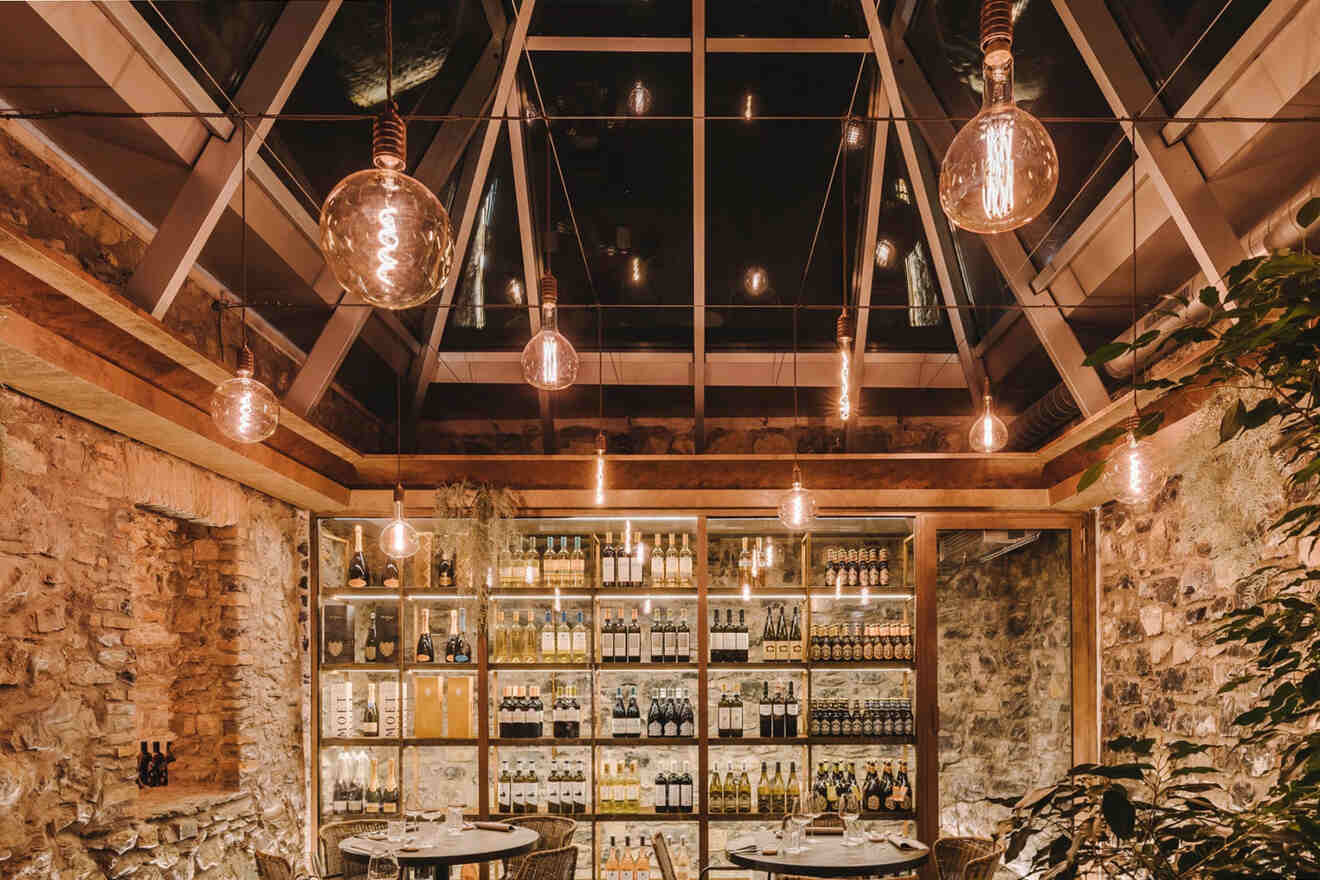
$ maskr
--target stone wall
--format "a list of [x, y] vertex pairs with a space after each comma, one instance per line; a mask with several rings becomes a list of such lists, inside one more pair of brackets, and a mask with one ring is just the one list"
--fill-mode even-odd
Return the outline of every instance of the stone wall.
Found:
[[[0, 815], [0, 878], [100, 879], [130, 875], [151, 880], [254, 876], [251, 848], [273, 849], [302, 860], [304, 660], [288, 646], [306, 642], [307, 515], [28, 398], [0, 389], [0, 507], [6, 514], [0, 536]], [[140, 794], [135, 781], [139, 734], [163, 729], [179, 743], [171, 787]], [[140, 505], [161, 508], [166, 498], [175, 518]]]
[[[1236, 585], [1237, 580], [1263, 564], [1296, 562], [1300, 553], [1296, 542], [1278, 540], [1268, 528], [1289, 506], [1282, 463], [1268, 451], [1273, 438], [1266, 428], [1217, 446], [1219, 420], [1230, 395], [1223, 395], [1199, 412], [1157, 499], [1142, 508], [1111, 503], [1101, 510], [1098, 541], [1102, 672], [1102, 742], [1121, 734], [1227, 742], [1232, 736], [1231, 720], [1241, 710], [1240, 697], [1217, 694], [1220, 685], [1240, 671], [1243, 659], [1207, 638], [1208, 631], [1225, 612], [1255, 602], [1254, 589]], [[1212, 758], [1233, 780], [1232, 794], [1242, 800], [1261, 788], [1273, 765], [1273, 755], [1226, 748]]]
[[[1037, 541], [986, 562], [966, 565], [948, 574], [942, 569], [938, 585], [940, 821], [941, 834], [990, 836], [1007, 811], [987, 803], [984, 798], [1017, 795], [1062, 776], [1072, 765], [1071, 693], [1071, 586], [1069, 532], [1045, 530]], [[1025, 874], [1026, 858], [1009, 867], [1017, 875]]]

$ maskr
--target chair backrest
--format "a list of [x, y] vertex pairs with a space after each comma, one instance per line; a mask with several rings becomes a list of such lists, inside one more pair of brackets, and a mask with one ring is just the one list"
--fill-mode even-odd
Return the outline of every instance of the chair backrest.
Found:
[[537, 851], [527, 854], [523, 859], [513, 880], [573, 880], [579, 851], [575, 845], [569, 845], [560, 848]]
[[938, 870], [940, 880], [985, 880], [991, 876], [1004, 850], [990, 839], [973, 837], [939, 837], [932, 848]]
[[813, 817], [806, 830], [806, 834], [841, 834], [847, 825], [842, 816], [837, 813], [825, 812]]
[[338, 845], [346, 838], [362, 834], [385, 830], [386, 826], [385, 820], [345, 820], [321, 826], [318, 837], [318, 871], [326, 878], [340, 877], [347, 878], [366, 876], [366, 863], [353, 860], [344, 860]]
[[509, 820], [508, 824], [528, 828], [537, 832], [540, 839], [534, 850], [555, 849], [565, 846], [571, 839], [577, 824], [575, 820], [560, 816], [526, 816]]
[[663, 833], [657, 832], [652, 837], [652, 844], [661, 875], [661, 880], [678, 880], [666, 838]]
[[257, 875], [260, 880], [294, 880], [293, 870], [288, 861], [281, 856], [256, 850], [255, 856]]

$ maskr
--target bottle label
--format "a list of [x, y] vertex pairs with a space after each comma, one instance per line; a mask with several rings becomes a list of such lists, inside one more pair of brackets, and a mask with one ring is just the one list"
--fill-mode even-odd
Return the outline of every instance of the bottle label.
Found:
[[680, 783], [680, 805], [686, 809], [690, 809], [693, 802], [693, 787], [691, 783]]
[[786, 709], [786, 715], [793, 717], [798, 717], [800, 710], [797, 701], [787, 702]]
[[668, 737], [675, 737], [679, 735], [678, 726], [677, 721], [671, 720], [664, 724], [664, 735]]
[[627, 641], [628, 651], [628, 657], [640, 657], [641, 651], [641, 637], [639, 632], [629, 632]]
[[749, 646], [749, 642], [748, 633], [744, 632], [739, 632], [737, 635], [737, 650], [743, 653], [747, 653]]
[[559, 783], [557, 780], [548, 781], [546, 788], [546, 798], [548, 802], [553, 803], [559, 801]]
[[602, 565], [602, 580], [605, 585], [612, 585], [615, 581], [615, 561], [613, 557], [604, 557]]
[[623, 868], [618, 873], [618, 880], [634, 880], [634, 872], [629, 868]]
[[784, 716], [786, 708], [784, 703], [776, 702], [773, 705], [773, 714], [776, 718], [780, 718]]
[[691, 556], [681, 556], [679, 562], [679, 578], [686, 580], [690, 579], [692, 575], [693, 564]]
[[614, 634], [611, 632], [602, 632], [601, 637], [601, 648], [602, 660], [606, 662], [612, 661], [615, 655], [614, 644]]
[[740, 732], [742, 731], [744, 724], [743, 707], [735, 705], [731, 710], [730, 715], [730, 724], [733, 730]]
[[347, 812], [348, 806], [348, 801], [345, 799], [337, 799], [332, 802], [332, 808], [334, 812], [339, 813]]
[[375, 722], [363, 722], [361, 725], [361, 731], [363, 736], [376, 736], [378, 731], [378, 724]]
[[801, 661], [803, 654], [801, 640], [790, 642], [790, 656], [793, 661]]
[[690, 656], [690, 633], [687, 631], [680, 631], [677, 633], [676, 646], [677, 644], [676, 653], [679, 656]]
[[555, 651], [555, 632], [547, 627], [542, 633], [541, 640], [541, 651], [544, 660], [550, 660]]
[[759, 714], [763, 717], [769, 717], [772, 713], [772, 704], [764, 702], [760, 703]]
[[585, 630], [577, 630], [572, 633], [571, 646], [573, 654], [578, 657], [585, 656], [586, 652], [586, 634]]
[[653, 584], [660, 584], [665, 580], [664, 564], [663, 558], [658, 553], [653, 556], [651, 568], [651, 576]]
[[664, 633], [663, 644], [663, 655], [666, 659], [671, 660], [677, 655], [677, 633], [671, 630]]
[[686, 737], [690, 737], [695, 736], [694, 722], [690, 720], [685, 720], [681, 722], [679, 730], [679, 736]]
[[727, 706], [718, 707], [718, 730], [723, 731], [731, 729], [731, 709]]
[[664, 633], [653, 630], [651, 634], [651, 659], [653, 663], [662, 660], [665, 655], [665, 649], [664, 647], [665, 637]]
[[566, 656], [572, 653], [572, 633], [567, 630], [561, 630], [557, 635], [557, 650], [560, 655]]

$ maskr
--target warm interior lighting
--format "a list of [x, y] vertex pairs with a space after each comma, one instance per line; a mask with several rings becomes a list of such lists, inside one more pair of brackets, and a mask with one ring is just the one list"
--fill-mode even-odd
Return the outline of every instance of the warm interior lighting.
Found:
[[845, 310], [839, 314], [836, 324], [837, 351], [839, 360], [839, 389], [838, 406], [840, 419], [846, 423], [852, 415], [851, 386], [851, 369], [852, 347], [855, 332], [848, 312]]
[[853, 150], [864, 145], [866, 140], [866, 130], [862, 120], [849, 116], [844, 125], [843, 142], [846, 149]]
[[350, 175], [338, 183], [325, 201], [320, 216], [320, 246], [327, 263], [340, 285], [374, 306], [395, 310], [413, 307], [433, 297], [445, 285], [453, 264], [453, 240], [449, 216], [440, 202], [426, 186], [405, 173], [406, 141], [404, 122], [392, 108], [377, 118], [373, 130], [373, 167]]
[[254, 359], [250, 349], [245, 345], [240, 352], [237, 375], [217, 386], [210, 399], [211, 416], [218, 429], [229, 439], [245, 444], [258, 443], [270, 437], [278, 426], [280, 404], [269, 388], [254, 378]]
[[1150, 452], [1148, 442], [1136, 438], [1135, 431], [1130, 431], [1112, 459], [1115, 495], [1121, 502], [1134, 505], [1148, 502], [1158, 490], [1162, 482], [1162, 473], [1155, 465]]
[[768, 288], [768, 274], [764, 268], [758, 265], [752, 265], [744, 272], [743, 283], [744, 290], [751, 296], [758, 296]]
[[518, 305], [524, 301], [524, 290], [522, 282], [516, 278], [510, 278], [506, 285], [506, 292], [510, 301]]
[[969, 443], [973, 450], [982, 453], [992, 453], [1001, 450], [1007, 444], [1007, 429], [1004, 422], [994, 414], [991, 394], [987, 393], [983, 396], [984, 408], [982, 413], [973, 424], [969, 432]]
[[638, 256], [634, 256], [629, 259], [628, 274], [628, 279], [629, 283], [635, 286], [640, 286], [644, 280], [643, 260]]
[[785, 527], [793, 531], [803, 531], [813, 522], [816, 515], [816, 503], [814, 497], [803, 487], [800, 467], [795, 463], [793, 470], [793, 480], [791, 489], [783, 495], [778, 508], [778, 515], [781, 522]]
[[1012, 21], [1012, 0], [984, 0], [981, 13], [981, 47], [983, 54], [983, 102], [981, 110], [955, 137], [942, 162], [939, 186], [941, 203], [952, 222], [969, 231], [985, 234], [999, 233], [1019, 228], [1038, 216], [1053, 198], [1059, 178], [1059, 159], [1050, 135], [1038, 120], [1015, 105], [1013, 92]]
[[750, 121], [754, 116], [755, 101], [754, 96], [750, 91], [744, 95], [742, 106], [742, 115], [744, 119]]
[[877, 240], [875, 255], [876, 264], [878, 268], [885, 269], [891, 269], [896, 265], [898, 253], [898, 249], [893, 240], [886, 237], [882, 237]]
[[605, 435], [601, 431], [597, 437], [595, 465], [595, 487], [594, 502], [596, 506], [602, 506], [605, 502], [605, 452], [606, 448]]
[[403, 516], [404, 491], [401, 484], [396, 484], [393, 497], [393, 516], [382, 530], [380, 537], [380, 549], [386, 556], [396, 559], [404, 559], [409, 558], [417, 553], [420, 543], [417, 531]]
[[527, 344], [523, 351], [521, 361], [524, 378], [528, 383], [539, 390], [556, 391], [569, 387], [576, 379], [580, 365], [580, 359], [574, 347], [557, 329], [557, 283], [552, 275], [544, 275], [541, 280], [541, 329]]
[[861, 605], [869, 605], [870, 601], [870, 588], [864, 586], [861, 590]]
[[644, 115], [649, 111], [652, 101], [651, 91], [640, 81], [636, 81], [628, 93], [626, 100], [628, 111], [633, 115]]

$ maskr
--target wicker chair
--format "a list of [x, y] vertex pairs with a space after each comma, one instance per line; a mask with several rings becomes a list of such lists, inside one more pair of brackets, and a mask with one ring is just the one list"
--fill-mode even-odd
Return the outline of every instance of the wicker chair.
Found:
[[[666, 839], [663, 833], [657, 832], [652, 836], [652, 844], [661, 875], [661, 880], [678, 880]], [[713, 865], [708, 865], [700, 869], [697, 880], [701, 880], [711, 869]]]
[[281, 856], [259, 851], [255, 851], [255, 857], [258, 880], [317, 880], [313, 876], [302, 872], [295, 872], [287, 860]]
[[517, 873], [512, 880], [574, 880], [574, 876], [578, 857], [578, 849], [574, 844], [558, 848], [535, 851], [523, 856], [517, 868]]
[[386, 822], [379, 820], [349, 820], [323, 825], [318, 836], [318, 870], [323, 878], [344, 878], [344, 880], [365, 877], [367, 866], [365, 862], [354, 860], [345, 860], [342, 856], [339, 847], [340, 842], [351, 836], [386, 830]]
[[972, 837], [939, 837], [932, 848], [938, 870], [940, 880], [989, 880], [993, 875], [996, 867], [1004, 851], [1003, 847], [988, 839]]
[[522, 862], [530, 853], [560, 848], [569, 844], [576, 828], [576, 821], [562, 816], [536, 815], [516, 818], [508, 820], [508, 824], [518, 827], [524, 827], [537, 832], [539, 838], [529, 853], [504, 859], [503, 864], [505, 878], [513, 878], [518, 874]]

